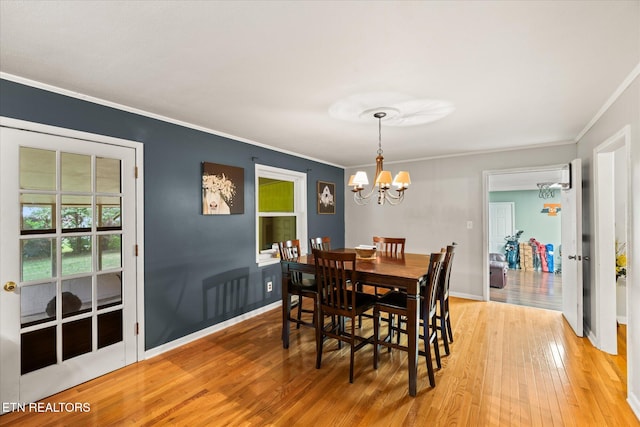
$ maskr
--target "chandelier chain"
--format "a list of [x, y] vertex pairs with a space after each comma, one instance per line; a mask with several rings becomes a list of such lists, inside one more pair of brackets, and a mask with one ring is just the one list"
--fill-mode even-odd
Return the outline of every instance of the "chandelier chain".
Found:
[[379, 123], [379, 140], [377, 154], [382, 156], [383, 152], [381, 145], [381, 119], [385, 117], [387, 113], [383, 112], [378, 112], [374, 114], [374, 117], [378, 119]]

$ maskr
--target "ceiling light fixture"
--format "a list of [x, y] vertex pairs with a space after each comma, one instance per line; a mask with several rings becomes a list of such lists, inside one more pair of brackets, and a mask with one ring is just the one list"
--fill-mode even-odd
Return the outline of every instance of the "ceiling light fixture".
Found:
[[[372, 115], [378, 119], [379, 129], [379, 138], [376, 162], [375, 184], [367, 194], [363, 194], [364, 187], [369, 184], [368, 178], [366, 172], [362, 171], [357, 171], [355, 175], [351, 175], [347, 186], [354, 187], [350, 190], [354, 193], [354, 200], [357, 204], [362, 205], [368, 204], [374, 194], [377, 194], [377, 203], [383, 205], [385, 201], [393, 205], [400, 204], [404, 199], [404, 193], [408, 188], [411, 183], [408, 171], [400, 171], [392, 181], [392, 173], [383, 169], [383, 151], [381, 147], [381, 121], [387, 114], [384, 112], [378, 111]], [[394, 192], [391, 192], [391, 185], [396, 187]]]

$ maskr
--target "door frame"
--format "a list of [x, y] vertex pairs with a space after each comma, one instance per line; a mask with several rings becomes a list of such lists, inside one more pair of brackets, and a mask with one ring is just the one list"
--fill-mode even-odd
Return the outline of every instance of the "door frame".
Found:
[[[631, 214], [631, 167], [631, 159], [628, 154], [630, 146], [630, 125], [627, 125], [593, 149], [594, 216], [595, 280], [595, 340], [594, 345], [601, 350], [611, 354], [617, 354], [616, 307], [615, 253], [610, 250], [615, 243], [614, 211], [610, 208], [614, 202], [614, 192], [610, 191], [615, 185], [614, 176], [614, 152], [621, 148], [627, 149], [626, 162], [627, 173], [626, 182], [627, 202], [625, 212], [625, 228], [628, 259], [632, 259], [630, 255], [632, 251], [629, 221]], [[626, 312], [629, 318], [629, 302], [627, 285]], [[593, 329], [590, 335], [593, 337]]]
[[[0, 116], [0, 126], [17, 129], [24, 130], [70, 138], [85, 140], [92, 142], [131, 148], [135, 150], [135, 164], [137, 171], [135, 203], [137, 255], [136, 260], [136, 314], [137, 330], [136, 347], [137, 361], [145, 360], [144, 290], [144, 194], [143, 143], [112, 137], [64, 128]], [[126, 364], [137, 362], [134, 360], [127, 360]], [[0, 331], [2, 327], [0, 323]]]
[[511, 168], [495, 170], [486, 170], [482, 172], [483, 194], [483, 257], [483, 291], [482, 300], [486, 301], [490, 301], [490, 286], [489, 263], [489, 192], [491, 189], [490, 180], [492, 176], [526, 173], [528, 172], [541, 174], [559, 172], [566, 169], [566, 163], [563, 164], [554, 164], [543, 166], [538, 166]]

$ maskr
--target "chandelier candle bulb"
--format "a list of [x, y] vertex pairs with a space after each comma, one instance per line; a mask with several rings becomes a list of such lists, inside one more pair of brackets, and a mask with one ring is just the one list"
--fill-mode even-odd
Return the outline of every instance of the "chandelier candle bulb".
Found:
[[392, 181], [392, 177], [391, 172], [383, 170], [378, 176], [376, 180], [376, 185], [382, 186], [382, 187], [386, 189], [390, 186]]
[[409, 174], [407, 171], [400, 171], [396, 176], [393, 181], [393, 185], [400, 189], [400, 188], [405, 189], [409, 186], [411, 182]]
[[364, 186], [369, 184], [368, 178], [366, 172], [362, 171], [358, 171], [355, 175], [353, 181], [353, 183], [357, 186], [355, 187], [363, 188]]

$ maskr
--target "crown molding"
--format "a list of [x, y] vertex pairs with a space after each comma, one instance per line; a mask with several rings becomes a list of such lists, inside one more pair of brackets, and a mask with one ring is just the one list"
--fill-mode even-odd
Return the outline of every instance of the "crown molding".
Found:
[[619, 86], [585, 127], [575, 138], [576, 144], [595, 124], [607, 111], [640, 74], [640, 63], [638, 63], [628, 76], [623, 81]]
[[265, 144], [245, 138], [229, 134], [187, 122], [175, 119], [128, 106], [66, 89], [4, 72], [0, 72], [0, 79], [11, 81], [17, 83], [85, 101], [115, 109], [166, 122], [187, 128], [249, 144], [285, 154], [291, 155], [324, 164], [344, 169], [346, 166], [330, 163], [324, 160], [318, 159], [298, 153]]

